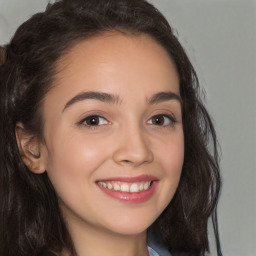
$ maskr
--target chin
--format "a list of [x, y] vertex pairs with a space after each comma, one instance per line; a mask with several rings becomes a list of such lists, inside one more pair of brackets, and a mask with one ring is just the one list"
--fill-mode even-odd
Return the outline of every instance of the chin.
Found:
[[151, 216], [147, 215], [141, 216], [141, 218], [134, 216], [136, 217], [127, 216], [116, 219], [114, 223], [112, 222], [107, 225], [109, 230], [111, 230], [115, 233], [117, 233], [121, 235], [137, 235], [146, 232], [146, 231], [152, 224], [155, 220], [155, 216]]

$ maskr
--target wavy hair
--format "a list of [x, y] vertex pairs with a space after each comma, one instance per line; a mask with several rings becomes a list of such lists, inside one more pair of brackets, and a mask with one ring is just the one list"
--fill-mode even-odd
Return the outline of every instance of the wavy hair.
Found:
[[60, 57], [81, 41], [108, 31], [118, 31], [122, 33], [141, 34], [148, 34], [165, 49], [176, 66], [180, 81], [180, 92], [183, 103], [182, 112], [185, 141], [185, 152], [184, 163], [180, 183], [173, 199], [158, 219], [152, 225], [151, 229], [161, 235], [170, 252], [188, 252], [195, 256], [204, 256], [209, 249], [207, 226], [208, 218], [212, 217], [216, 240], [218, 255], [221, 256], [216, 212], [221, 183], [219, 170], [218, 147], [215, 131], [211, 120], [200, 98], [200, 90], [197, 75], [184, 50], [178, 41], [173, 30], [163, 16], [155, 7], [144, 0], [62, 0], [48, 5], [45, 11], [34, 15], [19, 27], [11, 41], [6, 47], [7, 60], [0, 67], [0, 248], [0, 255], [9, 256], [48, 256], [59, 255], [64, 248], [73, 256], [77, 254], [61, 213], [55, 191], [46, 173], [39, 175], [31, 173], [21, 159], [15, 136], [15, 127], [18, 122], [22, 122], [26, 130], [42, 139], [44, 127], [41, 112], [41, 103], [50, 88], [54, 86], [53, 81], [56, 70], [56, 64]]

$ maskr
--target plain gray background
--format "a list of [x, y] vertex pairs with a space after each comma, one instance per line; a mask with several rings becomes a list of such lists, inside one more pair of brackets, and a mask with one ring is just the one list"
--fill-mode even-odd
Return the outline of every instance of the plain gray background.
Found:
[[[208, 109], [214, 121], [222, 151], [221, 162], [223, 182], [223, 187], [219, 205], [219, 226], [223, 252], [223, 256], [256, 256], [256, 177], [255, 173], [256, 165], [256, 106], [255, 102], [256, 92], [256, 1], [250, 0], [150, 0], [168, 19], [172, 27], [176, 29], [179, 39], [186, 50], [198, 74], [201, 85], [206, 91], [206, 100]], [[44, 10], [48, 0], [0, 0], [0, 44], [7, 43], [18, 26], [35, 12]], [[211, 227], [210, 232], [212, 252], [210, 255], [216, 255], [212, 238]]]

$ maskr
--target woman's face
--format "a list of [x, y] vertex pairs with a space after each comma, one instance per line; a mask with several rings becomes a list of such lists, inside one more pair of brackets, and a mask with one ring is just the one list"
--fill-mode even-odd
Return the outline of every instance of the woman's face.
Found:
[[178, 75], [174, 65], [166, 52], [161, 46], [148, 36], [144, 35], [136, 36], [130, 36], [117, 33], [109, 33], [100, 36], [85, 40], [74, 47], [58, 62], [56, 75], [53, 88], [47, 94], [43, 104], [44, 129], [47, 173], [57, 193], [61, 208], [71, 230], [77, 230], [83, 228], [98, 230], [127, 235], [138, 234], [146, 230], [162, 212], [172, 199], [178, 185], [182, 169], [184, 153], [184, 140], [182, 122]]

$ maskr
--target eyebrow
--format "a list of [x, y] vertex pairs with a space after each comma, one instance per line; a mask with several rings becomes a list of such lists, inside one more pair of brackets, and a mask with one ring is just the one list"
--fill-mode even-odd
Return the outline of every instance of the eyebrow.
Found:
[[88, 91], [89, 92], [84, 92], [80, 93], [67, 102], [63, 110], [63, 111], [75, 103], [82, 101], [91, 99], [101, 101], [101, 102], [117, 104], [120, 102], [119, 96], [102, 92]]
[[[63, 111], [64, 111], [69, 107], [74, 104], [81, 101], [93, 99], [93, 100], [97, 100], [102, 102], [116, 104], [120, 103], [120, 99], [118, 95], [108, 94], [110, 93], [99, 92], [93, 91], [90, 91], [86, 92], [82, 92], [75, 96], [66, 103], [64, 108]], [[182, 101], [181, 97], [177, 94], [172, 92], [160, 92], [153, 95], [148, 99], [147, 100], [148, 105], [152, 105], [171, 100], [178, 100], [181, 105], [182, 105]]]
[[157, 104], [163, 102], [171, 100], [175, 100], [179, 101], [179, 102], [182, 106], [182, 101], [181, 97], [177, 94], [173, 92], [161, 92], [157, 93], [151, 96], [147, 101], [149, 105]]

